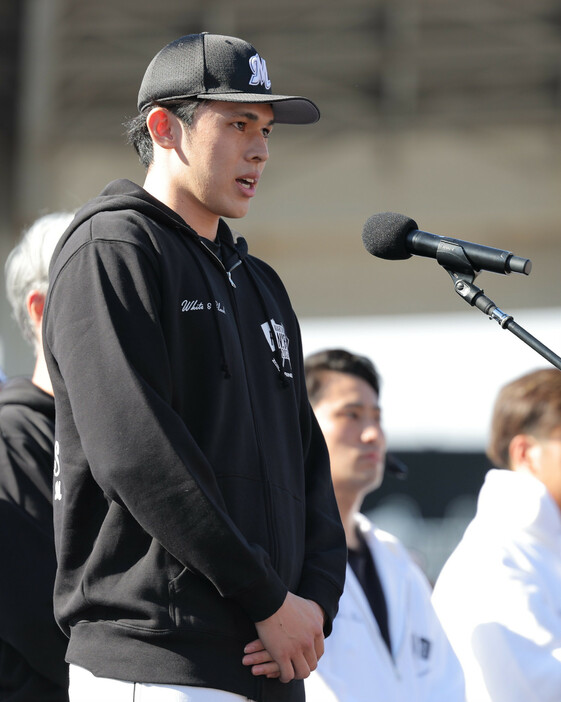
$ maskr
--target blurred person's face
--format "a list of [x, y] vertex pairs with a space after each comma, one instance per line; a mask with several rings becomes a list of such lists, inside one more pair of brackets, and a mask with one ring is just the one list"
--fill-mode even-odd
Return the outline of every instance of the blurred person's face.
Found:
[[386, 448], [386, 441], [381, 425], [381, 412], [377, 394], [370, 384], [361, 378], [353, 375], [334, 371], [325, 371], [321, 397], [314, 405], [314, 410], [327, 444], [330, 457], [332, 478], [335, 492], [338, 497], [344, 495], [353, 500], [379, 487], [383, 479]]

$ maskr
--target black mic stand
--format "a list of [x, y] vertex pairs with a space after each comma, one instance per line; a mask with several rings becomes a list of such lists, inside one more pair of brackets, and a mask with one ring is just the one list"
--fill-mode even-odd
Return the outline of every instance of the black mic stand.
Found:
[[461, 246], [448, 241], [442, 250], [438, 247], [436, 258], [438, 262], [448, 273], [453, 281], [455, 291], [467, 302], [481, 311], [491, 319], [497, 321], [501, 327], [511, 332], [553, 365], [561, 371], [561, 358], [514, 321], [513, 317], [500, 310], [491, 299], [484, 295], [484, 291], [473, 284], [477, 274], [474, 269]]

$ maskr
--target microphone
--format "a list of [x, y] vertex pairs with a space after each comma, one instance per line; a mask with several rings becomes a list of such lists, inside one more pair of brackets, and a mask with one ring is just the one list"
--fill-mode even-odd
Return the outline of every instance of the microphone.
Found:
[[476, 271], [486, 270], [502, 274], [513, 272], [529, 275], [532, 268], [532, 262], [528, 259], [517, 256], [508, 251], [437, 235], [419, 230], [416, 222], [405, 215], [389, 212], [372, 215], [365, 224], [362, 235], [363, 244], [368, 252], [377, 257], [388, 260], [402, 260], [410, 258], [413, 254], [437, 259], [439, 263], [445, 267], [455, 267], [448, 262], [454, 257], [454, 263], [463, 263], [458, 257], [458, 247], [461, 247], [468, 264]]

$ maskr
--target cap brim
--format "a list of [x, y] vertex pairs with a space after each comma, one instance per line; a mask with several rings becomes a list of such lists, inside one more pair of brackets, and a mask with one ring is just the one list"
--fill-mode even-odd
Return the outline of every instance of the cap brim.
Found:
[[298, 96], [287, 96], [237, 92], [235, 93], [214, 93], [210, 94], [206, 93], [197, 95], [197, 99], [245, 103], [271, 103], [273, 107], [275, 122], [289, 124], [312, 124], [318, 121], [320, 117], [320, 112], [316, 105], [310, 100], [306, 98]]

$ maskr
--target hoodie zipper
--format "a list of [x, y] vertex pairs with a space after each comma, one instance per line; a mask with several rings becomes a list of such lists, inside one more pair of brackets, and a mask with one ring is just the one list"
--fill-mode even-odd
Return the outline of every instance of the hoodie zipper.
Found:
[[241, 265], [242, 261], [240, 258], [234, 265], [230, 270], [226, 270], [227, 275], [230, 283], [233, 288], [237, 288], [233, 280], [231, 275], [232, 271], [240, 265]]
[[228, 271], [226, 268], [222, 260], [210, 249], [205, 245], [203, 241], [200, 241], [201, 246], [203, 246], [204, 250], [214, 258], [225, 272], [229, 282], [232, 287], [237, 288], [232, 278], [232, 273], [238, 266], [242, 264], [242, 259], [240, 258]]
[[[271, 551], [270, 555], [273, 566], [277, 568], [277, 557], [278, 547], [276, 534], [273, 525], [273, 520], [270, 515], [273, 515], [273, 503], [270, 482], [265, 460], [261, 437], [255, 422], [254, 418], [256, 414], [253, 398], [253, 394], [248, 384], [247, 386], [250, 403], [252, 410], [252, 417], [254, 433], [258, 449], [258, 453], [260, 460], [260, 471], [264, 482], [265, 512], [267, 523], [269, 541], [271, 545]], [[240, 257], [231, 268], [227, 270], [222, 260], [201, 241], [201, 244], [205, 252], [215, 259], [220, 265], [233, 289], [237, 287], [234, 282], [231, 275], [232, 271], [242, 264], [243, 260]], [[229, 295], [238, 331], [239, 341], [242, 348], [242, 357], [245, 365], [246, 359], [246, 355], [240, 330], [241, 326], [238, 313], [236, 296], [232, 289]]]

